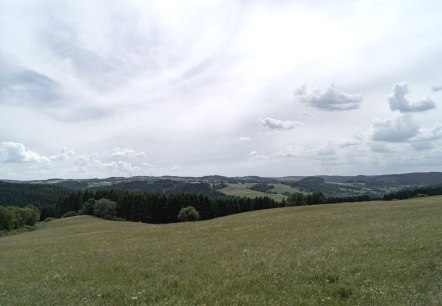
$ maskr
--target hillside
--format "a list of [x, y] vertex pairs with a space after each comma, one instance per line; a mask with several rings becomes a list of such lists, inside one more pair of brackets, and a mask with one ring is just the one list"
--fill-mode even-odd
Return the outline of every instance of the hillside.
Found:
[[69, 190], [58, 186], [54, 186], [46, 184], [13, 183], [4, 182], [0, 181], [0, 206], [5, 205], [25, 206], [31, 204], [40, 208], [54, 207], [59, 197], [68, 194]]
[[0, 238], [0, 262], [5, 263], [0, 265], [0, 305], [110, 305], [170, 304], [175, 305], [238, 305], [262, 305], [319, 304], [404, 305], [409, 304], [436, 305], [442, 303], [442, 270], [440, 265], [442, 254], [439, 242], [442, 238], [442, 196], [403, 201], [309, 206], [276, 209], [247, 213], [195, 223], [158, 225], [109, 221], [83, 216], [52, 221], [43, 225], [43, 229], [33, 232]]
[[[20, 182], [31, 184], [45, 184], [75, 190], [81, 190], [118, 189], [132, 191], [161, 192], [161, 193], [192, 192], [211, 197], [217, 197], [225, 195], [229, 195], [253, 197], [267, 195], [277, 200], [281, 200], [289, 191], [298, 190], [306, 192], [320, 191], [327, 196], [351, 196], [364, 194], [376, 197], [405, 188], [426, 186], [442, 184], [442, 172], [429, 172], [427, 173], [413, 173], [380, 175], [368, 176], [364, 175], [350, 176], [319, 176], [261, 177], [257, 176], [229, 177], [216, 175], [200, 177], [182, 177], [174, 176], [152, 177], [147, 176], [98, 178], [92, 179], [56, 179]], [[279, 186], [269, 192], [254, 192], [249, 188], [258, 184], [268, 184]], [[21, 183], [16, 181], [13, 183]]]

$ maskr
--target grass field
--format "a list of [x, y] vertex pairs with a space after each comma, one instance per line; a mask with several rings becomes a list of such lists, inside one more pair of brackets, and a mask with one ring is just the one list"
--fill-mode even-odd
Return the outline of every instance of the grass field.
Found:
[[[249, 189], [247, 188], [256, 185], [255, 183], [239, 183], [235, 184], [228, 184], [228, 186], [219, 191], [227, 195], [231, 195], [236, 196], [250, 198], [261, 197], [266, 196], [271, 198], [275, 200], [276, 201], [281, 202], [283, 198], [287, 198], [288, 197], [281, 194], [278, 194], [266, 193]], [[278, 185], [283, 185], [281, 184], [275, 184]]]
[[41, 230], [0, 238], [0, 305], [205, 305], [442, 305], [442, 197], [429, 197], [404, 201], [310, 206], [276, 209], [247, 213], [201, 222], [183, 224], [151, 225], [137, 223], [106, 221], [87, 216], [81, 216], [51, 221]]
[[299, 192], [299, 189], [291, 187], [291, 186], [284, 184], [270, 184], [274, 186], [270, 191], [278, 193], [282, 193], [281, 194], [286, 192], [290, 193]]

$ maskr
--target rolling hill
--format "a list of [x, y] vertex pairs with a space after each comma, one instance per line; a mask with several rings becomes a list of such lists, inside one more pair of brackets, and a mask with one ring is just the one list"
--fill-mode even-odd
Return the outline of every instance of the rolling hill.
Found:
[[0, 305], [204, 305], [290, 305], [294, 304], [361, 305], [437, 305], [442, 303], [442, 250], [439, 243], [442, 238], [442, 197], [427, 198], [390, 202], [377, 202], [282, 208], [240, 214], [202, 222], [160, 225], [107, 221], [87, 216], [81, 216], [57, 220], [42, 224], [40, 230], [23, 234], [0, 238], [0, 263], [0, 279]]

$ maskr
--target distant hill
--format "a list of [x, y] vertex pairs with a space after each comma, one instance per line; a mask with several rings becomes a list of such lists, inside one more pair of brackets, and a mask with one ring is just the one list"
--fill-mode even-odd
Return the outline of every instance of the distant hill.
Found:
[[115, 189], [131, 191], [148, 192], [171, 194], [183, 192], [200, 194], [212, 198], [220, 197], [224, 195], [220, 192], [213, 189], [209, 183], [201, 182], [189, 182], [175, 181], [171, 179], [161, 179], [163, 180], [151, 181], [128, 181], [120, 182], [110, 185], [106, 185], [96, 186], [88, 189], [95, 190], [102, 190]]
[[59, 197], [68, 194], [70, 190], [61, 187], [45, 184], [14, 183], [4, 182], [0, 181], [0, 206], [8, 206], [10, 205], [22, 207], [31, 204], [40, 208], [54, 207]]
[[257, 176], [231, 177], [216, 175], [197, 177], [185, 177], [171, 176], [155, 177], [149, 176], [97, 178], [89, 179], [60, 179], [60, 178], [45, 180], [3, 182], [0, 186], [0, 205], [24, 205], [30, 203], [41, 207], [50, 206], [62, 195], [68, 190], [83, 190], [118, 189], [132, 191], [167, 193], [188, 192], [200, 194], [213, 198], [228, 195], [224, 192], [226, 185], [235, 188], [243, 184], [247, 184], [247, 191], [252, 191], [255, 184], [272, 184], [279, 187], [275, 189], [269, 189], [268, 193], [263, 193], [258, 195], [285, 196], [292, 190], [298, 190], [304, 192], [320, 191], [327, 196], [340, 197], [345, 196], [366, 195], [377, 197], [390, 192], [394, 192], [406, 188], [421, 187], [442, 184], [442, 172], [429, 172], [427, 173], [413, 173], [380, 175], [368, 176], [364, 175], [352, 176], [332, 176], [328, 175], [316, 176], [261, 177]]

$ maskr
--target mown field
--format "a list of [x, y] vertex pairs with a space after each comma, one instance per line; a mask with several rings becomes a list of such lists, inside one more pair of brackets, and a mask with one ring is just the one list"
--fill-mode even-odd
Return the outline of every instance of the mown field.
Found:
[[228, 186], [219, 191], [227, 195], [231, 195], [236, 196], [250, 198], [261, 197], [266, 196], [272, 198], [273, 200], [281, 202], [283, 199], [287, 199], [287, 196], [281, 194], [285, 192], [293, 193], [299, 190], [284, 184], [271, 184], [275, 187], [269, 191], [277, 193], [266, 193], [254, 190], [248, 189], [257, 183], [237, 183], [235, 184], [228, 184]]
[[273, 305], [442, 305], [442, 196], [402, 201], [310, 206], [276, 209], [246, 213], [195, 223], [159, 225], [109, 221], [83, 216], [57, 220], [47, 223], [45, 228], [37, 231], [0, 238], [0, 305]]

